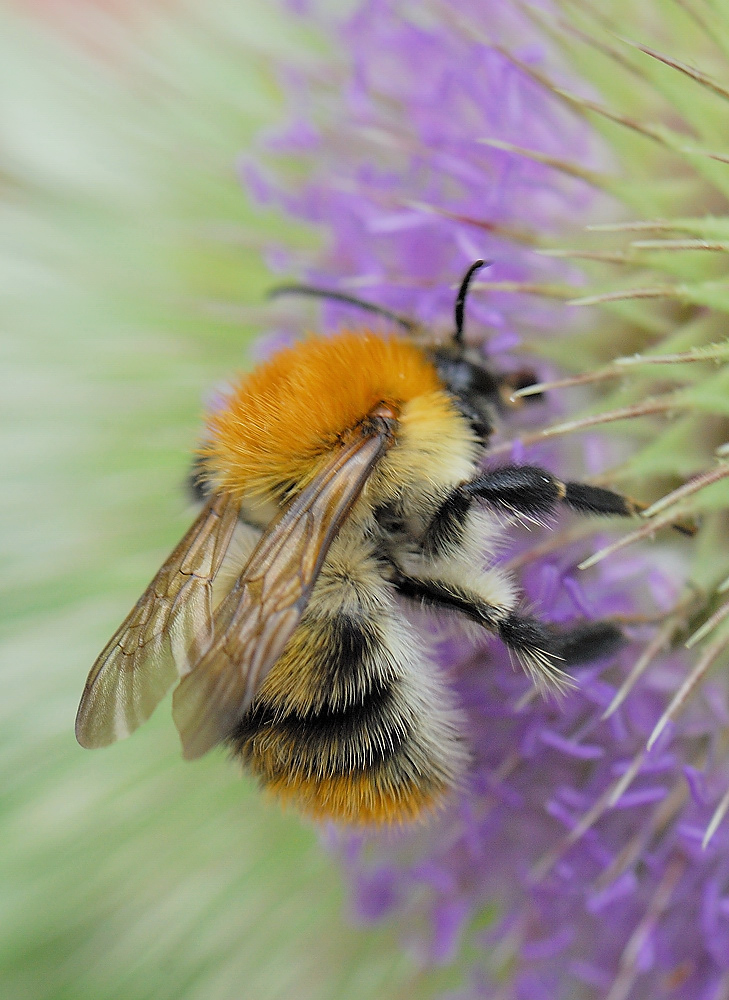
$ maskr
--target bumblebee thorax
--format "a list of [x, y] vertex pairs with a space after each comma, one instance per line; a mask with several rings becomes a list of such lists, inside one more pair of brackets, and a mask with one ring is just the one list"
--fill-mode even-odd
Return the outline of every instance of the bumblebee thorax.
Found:
[[313, 336], [280, 353], [250, 373], [240, 378], [227, 397], [226, 404], [208, 419], [207, 443], [203, 450], [208, 471], [220, 489], [237, 494], [282, 493], [306, 482], [314, 475], [321, 460], [342, 437], [382, 403], [391, 406], [407, 426], [413, 402], [448, 398], [432, 362], [419, 347], [403, 339], [367, 332], [344, 332], [333, 337]]

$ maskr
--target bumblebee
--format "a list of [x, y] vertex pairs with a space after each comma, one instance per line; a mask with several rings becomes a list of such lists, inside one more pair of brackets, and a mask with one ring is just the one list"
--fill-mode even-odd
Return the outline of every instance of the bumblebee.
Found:
[[[581, 514], [632, 516], [637, 504], [612, 491], [577, 482], [562, 482], [546, 469], [524, 464], [483, 469], [495, 418], [515, 385], [492, 371], [464, 345], [463, 312], [469, 281], [484, 261], [476, 261], [465, 275], [456, 300], [454, 338], [442, 347], [420, 347], [410, 338], [365, 330], [303, 340], [239, 379], [221, 408], [211, 414], [193, 476], [202, 511], [92, 667], [78, 710], [75, 735], [83, 747], [96, 748], [126, 737], [145, 721], [174, 684], [173, 714], [186, 758], [194, 759], [225, 743], [266, 788], [312, 817], [356, 824], [391, 824], [417, 819], [442, 804], [469, 764], [461, 711], [408, 612], [414, 603], [463, 618], [502, 640], [541, 689], [561, 689], [572, 683], [564, 667], [611, 653], [621, 641], [621, 631], [611, 622], [585, 622], [562, 632], [521, 611], [515, 582], [493, 560], [505, 528], [517, 518], [543, 520], [561, 504]], [[331, 293], [394, 320], [412, 332], [415, 324], [384, 309]], [[292, 290], [325, 296], [320, 290], [301, 287]]]

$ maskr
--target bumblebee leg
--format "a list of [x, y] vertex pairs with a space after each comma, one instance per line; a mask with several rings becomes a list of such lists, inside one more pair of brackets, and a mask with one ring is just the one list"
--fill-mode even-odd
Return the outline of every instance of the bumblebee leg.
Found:
[[524, 465], [509, 465], [492, 470], [461, 486], [460, 490], [469, 498], [477, 498], [495, 508], [527, 516], [539, 517], [551, 513], [560, 502], [579, 513], [615, 516], [633, 516], [642, 509], [640, 504], [613, 491], [578, 482], [563, 482], [541, 467]]
[[503, 467], [483, 473], [471, 481], [460, 484], [449, 493], [432, 516], [420, 541], [423, 550], [431, 556], [438, 556], [457, 547], [474, 501], [479, 500], [493, 509], [540, 520], [554, 511], [559, 504], [564, 504], [579, 513], [614, 516], [633, 516], [645, 506], [610, 490], [577, 482], [563, 482], [541, 467], [512, 465]]
[[584, 621], [563, 631], [552, 630], [558, 654], [564, 664], [568, 666], [591, 662], [612, 655], [626, 642], [623, 632], [615, 622], [606, 620]]
[[187, 478], [187, 490], [190, 497], [195, 503], [202, 503], [207, 499], [211, 492], [211, 488], [205, 466], [205, 459], [201, 456], [195, 456]]
[[498, 636], [519, 658], [538, 683], [564, 684], [560, 667], [596, 660], [611, 654], [623, 643], [622, 631], [610, 621], [584, 622], [562, 631], [534, 617], [488, 603], [473, 590], [434, 579], [417, 579], [398, 573], [395, 583], [396, 591], [403, 596], [439, 610], [460, 612]]
[[[477, 497], [494, 507], [537, 518], [552, 511], [558, 502], [581, 514], [616, 516], [633, 516], [647, 509], [648, 504], [609, 490], [580, 482], [562, 482], [542, 467], [513, 465], [499, 468], [486, 473], [459, 488], [469, 496]], [[670, 526], [683, 535], [694, 536], [696, 529], [691, 523], [677, 522]]]

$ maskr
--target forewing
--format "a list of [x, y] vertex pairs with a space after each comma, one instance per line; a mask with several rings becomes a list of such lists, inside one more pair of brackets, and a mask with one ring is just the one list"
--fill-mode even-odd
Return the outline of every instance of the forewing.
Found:
[[192, 526], [159, 571], [133, 609], [97, 659], [88, 677], [76, 718], [76, 737], [81, 745], [88, 748], [102, 747], [127, 736], [149, 717], [158, 703], [179, 677], [184, 676], [201, 657], [212, 641], [212, 583], [226, 552], [237, 520], [239, 503], [226, 494], [218, 494], [211, 497]]
[[235, 585], [214, 614], [214, 642], [191, 673], [182, 680], [173, 695], [173, 713], [187, 760], [199, 757], [228, 736], [246, 710], [295, 629], [306, 606], [326, 553], [387, 443], [384, 434], [363, 430], [357, 439], [336, 449], [325, 469], [300, 493], [266, 531]]

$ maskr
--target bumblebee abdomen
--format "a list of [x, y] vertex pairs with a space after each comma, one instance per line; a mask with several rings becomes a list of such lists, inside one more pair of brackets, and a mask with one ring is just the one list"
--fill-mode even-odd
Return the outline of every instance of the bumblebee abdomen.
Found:
[[361, 824], [398, 822], [413, 819], [437, 805], [462, 773], [466, 756], [460, 741], [461, 722], [445, 684], [401, 614], [369, 541], [356, 532], [347, 530], [333, 545], [303, 619], [260, 691], [254, 706], [242, 719], [228, 742], [265, 787], [314, 817]]
[[438, 718], [437, 705], [424, 705], [410, 677], [375, 686], [364, 699], [338, 711], [328, 708], [305, 715], [291, 713], [283, 716], [261, 703], [241, 721], [230, 742], [262, 784], [313, 817], [361, 824], [398, 822], [412, 819], [436, 806], [455, 782], [462, 760], [454, 719]]

